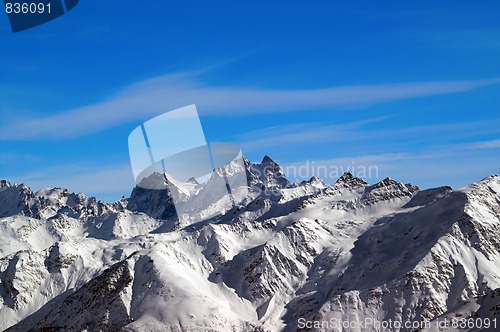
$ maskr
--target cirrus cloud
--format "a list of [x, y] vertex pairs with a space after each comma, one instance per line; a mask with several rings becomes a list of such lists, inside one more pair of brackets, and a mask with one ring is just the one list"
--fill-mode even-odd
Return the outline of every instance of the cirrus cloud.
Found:
[[118, 125], [140, 121], [189, 104], [199, 104], [202, 115], [215, 115], [234, 116], [268, 112], [285, 112], [321, 108], [334, 110], [360, 108], [382, 103], [399, 100], [444, 94], [464, 92], [485, 86], [500, 83], [500, 79], [452, 81], [346, 86], [312, 89], [295, 90], [240, 87], [211, 86], [201, 82], [197, 77], [197, 73], [190, 72], [164, 75], [136, 83], [124, 88], [118, 93], [100, 102], [53, 114], [36, 117], [32, 113], [28, 116], [4, 116], [4, 120], [0, 128], [0, 140], [21, 140], [42, 138], [61, 139], [71, 137], [79, 137], [111, 128]]

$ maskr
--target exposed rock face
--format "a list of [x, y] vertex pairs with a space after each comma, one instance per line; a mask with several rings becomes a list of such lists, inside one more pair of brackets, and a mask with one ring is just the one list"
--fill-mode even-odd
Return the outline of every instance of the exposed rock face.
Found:
[[247, 160], [245, 158], [245, 163], [247, 167], [247, 181], [250, 186], [260, 186], [261, 188], [280, 189], [288, 188], [292, 187], [291, 183], [287, 180], [280, 166], [273, 160], [269, 157], [265, 156], [260, 164], [252, 164]]

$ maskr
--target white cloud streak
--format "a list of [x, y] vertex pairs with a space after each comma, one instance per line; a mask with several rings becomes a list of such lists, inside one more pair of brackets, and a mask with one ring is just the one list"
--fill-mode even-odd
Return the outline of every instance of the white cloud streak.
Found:
[[500, 147], [500, 139], [496, 139], [496, 140], [483, 141], [465, 144], [462, 145], [462, 148], [469, 149], [499, 149]]
[[105, 130], [121, 124], [140, 122], [173, 109], [191, 104], [197, 104], [201, 115], [218, 115], [233, 116], [271, 112], [282, 112], [312, 109], [344, 109], [359, 108], [381, 103], [412, 98], [469, 91], [481, 87], [498, 83], [500, 79], [464, 81], [452, 81], [417, 83], [385, 84], [379, 85], [335, 87], [320, 89], [298, 90], [270, 90], [255, 88], [215, 87], [198, 81], [196, 73], [180, 73], [165, 75], [140, 82], [125, 88], [120, 92], [98, 103], [85, 106], [46, 116], [7, 116], [0, 126], [0, 140], [19, 140], [43, 138], [60, 139], [71, 137], [78, 137]]
[[329, 124], [315, 123], [293, 124], [265, 128], [235, 136], [233, 140], [239, 144], [245, 152], [284, 146], [304, 146], [321, 143], [336, 143], [349, 142], [352, 147], [357, 142], [372, 142], [383, 139], [386, 145], [396, 146], [400, 145], [405, 146], [409, 140], [414, 144], [418, 143], [423, 146], [432, 147], [444, 145], [454, 149], [490, 149], [500, 147], [500, 140], [461, 144], [453, 143], [443, 143], [443, 141], [453, 141], [469, 139], [473, 139], [479, 135], [500, 135], [500, 120], [495, 120], [438, 124], [386, 129], [364, 129], [369, 124], [384, 121], [388, 117], [381, 117], [340, 124]]
[[93, 195], [100, 199], [111, 201], [118, 199], [123, 195], [129, 195], [135, 184], [130, 165], [126, 164], [119, 165], [113, 164], [103, 165], [97, 168], [68, 165], [42, 169], [35, 173], [16, 175], [7, 175], [5, 178], [13, 183], [23, 183], [36, 191], [41, 188], [47, 186], [65, 188], [73, 192], [80, 192], [89, 195]]

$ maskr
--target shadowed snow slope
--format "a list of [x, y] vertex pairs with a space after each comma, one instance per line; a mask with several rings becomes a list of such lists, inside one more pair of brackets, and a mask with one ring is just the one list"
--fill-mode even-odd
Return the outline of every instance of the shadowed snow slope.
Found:
[[[224, 214], [191, 224], [178, 222], [170, 193], [181, 187], [169, 188], [160, 181], [157, 189], [134, 188], [130, 198], [110, 204], [59, 188], [43, 188], [35, 193], [25, 186], [0, 182], [0, 327], [13, 331], [295, 331], [305, 328], [301, 321], [317, 321], [310, 330], [334, 330], [333, 321], [362, 322], [368, 318], [383, 321], [435, 323], [446, 317], [498, 318], [500, 325], [500, 177], [491, 176], [460, 190], [444, 187], [420, 191], [417, 187], [388, 178], [372, 185], [346, 172], [334, 185], [327, 187], [317, 178], [294, 184], [285, 179], [279, 166], [267, 156], [261, 164], [252, 164], [244, 159], [249, 186], [244, 204], [231, 207], [226, 200], [208, 207], [221, 209]], [[403, 325], [399, 331], [415, 330]], [[199, 194], [191, 191], [186, 199]], [[374, 326], [364, 330], [381, 330]], [[199, 211], [210, 215], [214, 211]], [[191, 187], [202, 188], [193, 182]]]

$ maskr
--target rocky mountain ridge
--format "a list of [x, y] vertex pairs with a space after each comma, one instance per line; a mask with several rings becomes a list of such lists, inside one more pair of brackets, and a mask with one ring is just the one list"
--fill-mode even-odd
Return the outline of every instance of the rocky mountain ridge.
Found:
[[[334, 330], [332, 326], [303, 326], [302, 322], [359, 322], [367, 320], [436, 323], [447, 317], [500, 319], [500, 177], [491, 176], [460, 190], [444, 187], [425, 190], [387, 178], [373, 185], [346, 172], [333, 186], [326, 186], [317, 178], [297, 184], [290, 183], [276, 163], [267, 156], [260, 165], [245, 160], [247, 179], [252, 188], [246, 204], [228, 208], [224, 214], [191, 224], [178, 223], [167, 185], [157, 179], [158, 189], [134, 188], [130, 198], [110, 204], [59, 188], [43, 188], [35, 193], [23, 185], [12, 185], [6, 181], [0, 182], [0, 325], [11, 331], [47, 330], [82, 331], [108, 330], [113, 331], [261, 331]], [[416, 330], [402, 326], [399, 331]]]

